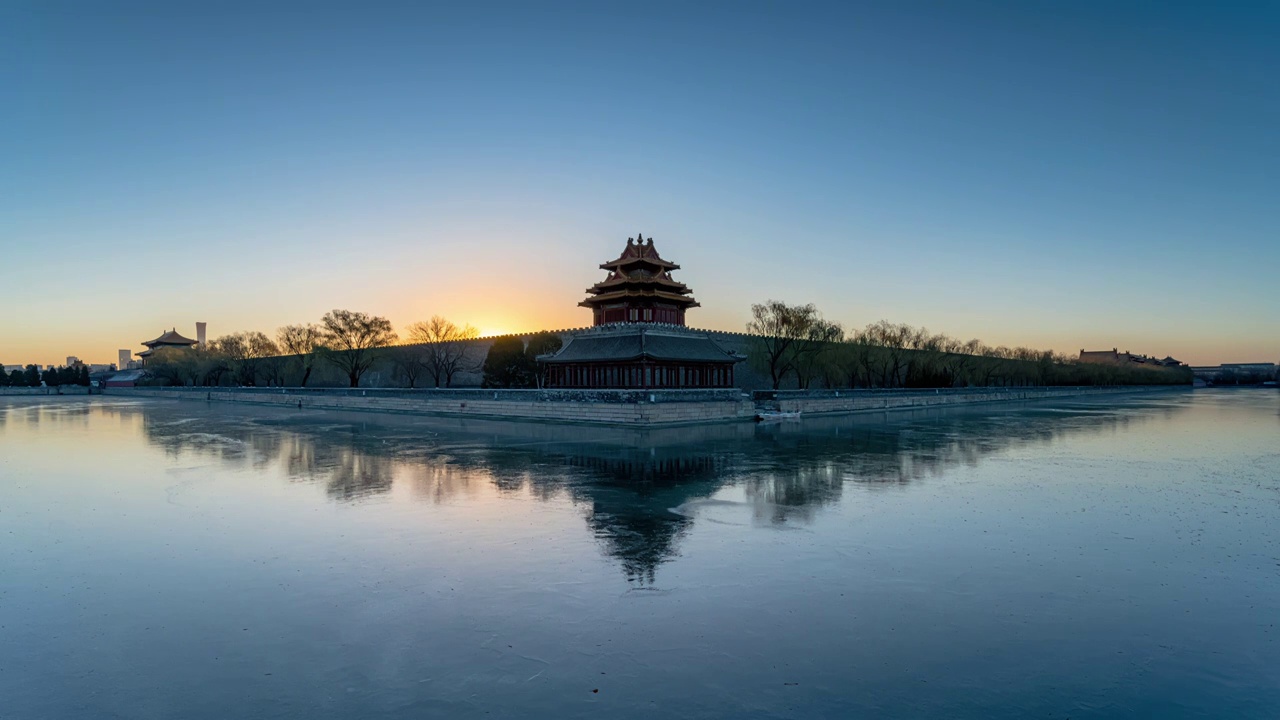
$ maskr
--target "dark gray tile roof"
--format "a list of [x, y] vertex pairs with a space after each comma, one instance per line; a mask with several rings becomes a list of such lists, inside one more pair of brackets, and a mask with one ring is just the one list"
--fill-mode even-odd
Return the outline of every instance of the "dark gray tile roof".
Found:
[[657, 360], [703, 362], [735, 362], [743, 359], [726, 351], [708, 337], [694, 334], [673, 334], [649, 332], [647, 328], [636, 328], [632, 331], [593, 335], [588, 333], [574, 337], [554, 356], [543, 358], [544, 362], [559, 363], [625, 361], [646, 358]]
[[158, 345], [186, 345], [188, 346], [197, 344], [197, 341], [184, 337], [175, 330], [164, 332], [159, 338], [141, 343], [145, 346]]
[[106, 380], [114, 382], [135, 381], [143, 379], [146, 371], [138, 369], [117, 372], [110, 375]]

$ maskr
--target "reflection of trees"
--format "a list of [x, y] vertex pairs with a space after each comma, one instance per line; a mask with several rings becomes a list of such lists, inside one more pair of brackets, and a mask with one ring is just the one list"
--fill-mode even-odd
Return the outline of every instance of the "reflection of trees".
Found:
[[900, 485], [943, 474], [956, 467], [977, 465], [985, 456], [1054, 443], [1072, 435], [1108, 433], [1179, 409], [1174, 405], [1131, 411], [983, 408], [810, 419], [802, 423], [768, 426], [740, 424], [645, 431], [347, 413], [295, 414], [270, 408], [249, 413], [237, 408], [191, 412], [182, 407], [140, 404], [111, 411], [139, 415], [145, 437], [169, 454], [194, 453], [236, 467], [276, 465], [291, 480], [320, 484], [334, 501], [350, 502], [403, 487], [413, 499], [440, 503], [491, 488], [502, 494], [526, 493], [542, 500], [566, 497], [581, 508], [589, 530], [632, 581], [652, 583], [658, 566], [678, 555], [679, 543], [697, 519], [669, 511], [728, 487], [741, 487], [757, 523], [809, 522], [823, 507], [840, 501], [846, 482], [874, 488]]
[[325, 475], [328, 495], [335, 499], [348, 501], [388, 491], [392, 488], [393, 460], [388, 457], [358, 451], [351, 448], [344, 448], [337, 451], [335, 460], [331, 465], [327, 465]]
[[137, 412], [142, 424], [142, 431], [152, 444], [162, 449], [168, 455], [176, 457], [185, 452], [213, 458], [225, 464], [239, 466], [247, 465], [256, 469], [263, 469], [275, 462], [281, 455], [282, 437], [276, 434], [255, 432], [251, 426], [221, 422], [207, 423], [203, 418], [193, 423], [189, 418], [174, 419], [128, 408], [124, 413]]
[[439, 503], [446, 502], [456, 497], [475, 494], [486, 479], [474, 472], [459, 466], [448, 455], [434, 457], [426, 456], [413, 460], [400, 463], [397, 468], [396, 483], [407, 483], [414, 498]]
[[3, 396], [0, 406], [0, 428], [12, 420], [15, 427], [44, 425], [50, 425], [57, 431], [87, 428], [90, 404], [78, 401], [65, 402], [59, 400], [57, 395], [45, 395], [25, 396], [16, 396]]
[[984, 457], [1030, 447], [1054, 444], [1069, 436], [1096, 434], [1114, 431], [1178, 410], [1169, 406], [1137, 414], [1089, 411], [1028, 411], [991, 414], [991, 410], [974, 408], [927, 412], [812, 419], [800, 424], [762, 428], [762, 439], [767, 439], [771, 466], [813, 476], [802, 484], [811, 489], [848, 481], [871, 485], [901, 484], [943, 474], [958, 466], [976, 466]]
[[842, 492], [842, 475], [828, 462], [803, 460], [790, 467], [780, 467], [758, 473], [749, 474], [743, 481], [745, 493], [753, 508], [754, 519], [759, 522], [784, 523], [793, 520], [809, 522], [818, 508], [839, 500]]
[[182, 417], [181, 406], [132, 405], [102, 408], [104, 413], [139, 417], [142, 432], [149, 442], [175, 458], [185, 453], [212, 459], [231, 467], [249, 467], [260, 470], [278, 465], [290, 479], [323, 483], [329, 496], [337, 500], [350, 501], [389, 491], [392, 487], [395, 459], [380, 447], [385, 444], [382, 436], [363, 434], [360, 426], [307, 426], [307, 432], [290, 432], [281, 425], [243, 415], [226, 413], [206, 414], [198, 418]]

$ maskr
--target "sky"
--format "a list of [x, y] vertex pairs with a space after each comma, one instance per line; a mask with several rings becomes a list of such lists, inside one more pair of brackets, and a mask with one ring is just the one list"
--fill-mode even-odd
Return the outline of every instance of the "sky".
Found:
[[1280, 201], [1280, 4], [1262, 2], [513, 2], [100, 3], [18, 0], [0, 7], [0, 363], [109, 362], [173, 326], [190, 337], [198, 320], [217, 335], [313, 321], [335, 307], [387, 316], [398, 329], [437, 314], [491, 333], [587, 326], [591, 313], [576, 305], [631, 236], [651, 237], [702, 305], [687, 316], [695, 327], [741, 331], [755, 302], [815, 303], [826, 316], [853, 329], [885, 318], [988, 343], [1068, 351], [1117, 348], [1198, 363], [1280, 361]]

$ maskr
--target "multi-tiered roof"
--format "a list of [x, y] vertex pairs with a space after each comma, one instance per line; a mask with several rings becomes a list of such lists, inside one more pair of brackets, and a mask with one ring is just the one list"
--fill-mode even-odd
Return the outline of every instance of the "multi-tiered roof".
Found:
[[681, 266], [661, 258], [653, 244], [652, 238], [646, 239], [639, 235], [628, 239], [626, 247], [617, 259], [601, 264], [600, 268], [609, 272], [607, 279], [585, 290], [591, 296], [578, 304], [593, 309], [594, 324], [599, 325], [617, 322], [657, 322], [678, 325], [685, 325], [684, 313], [688, 308], [700, 306], [687, 286], [673, 279], [670, 273]]
[[155, 352], [163, 348], [189, 348], [196, 345], [198, 341], [187, 338], [176, 332], [176, 328], [163, 333], [154, 340], [144, 341], [142, 344], [149, 349], [138, 354], [139, 357], [146, 358], [150, 357]]
[[538, 357], [548, 388], [730, 388], [734, 386], [734, 366], [745, 358], [720, 346], [706, 333], [684, 327], [686, 309], [699, 306], [687, 286], [671, 278], [670, 273], [681, 266], [662, 259], [650, 239], [630, 238], [620, 257], [599, 267], [610, 272], [607, 278], [586, 291], [591, 295], [579, 305], [593, 309], [595, 327], [574, 333], [558, 352]]

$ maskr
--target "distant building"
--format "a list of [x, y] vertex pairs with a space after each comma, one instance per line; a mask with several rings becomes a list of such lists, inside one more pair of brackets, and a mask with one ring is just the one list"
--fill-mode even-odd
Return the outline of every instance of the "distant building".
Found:
[[1079, 362], [1085, 363], [1121, 365], [1128, 362], [1131, 356], [1128, 352], [1122, 354], [1115, 348], [1109, 351], [1087, 351], [1081, 348], [1079, 356]]
[[134, 362], [132, 359], [132, 352], [127, 349], [118, 349], [118, 357], [117, 368], [122, 371], [128, 369], [129, 369], [130, 364]]
[[545, 370], [547, 387], [569, 388], [734, 388], [734, 368], [744, 357], [727, 351], [706, 334], [685, 328], [685, 310], [699, 306], [688, 287], [672, 278], [670, 272], [681, 267], [660, 257], [651, 240], [640, 237], [629, 239], [620, 257], [599, 267], [610, 272], [607, 278], [586, 291], [591, 295], [579, 305], [592, 309], [594, 326], [573, 336], [558, 352], [537, 358]]
[[175, 328], [150, 341], [141, 343], [149, 349], [138, 354], [145, 366], [147, 359], [157, 351], [165, 348], [188, 349], [196, 345], [197, 341], [185, 337], [176, 332]]
[[1139, 364], [1160, 367], [1180, 367], [1184, 364], [1168, 355], [1161, 360], [1151, 356], [1133, 354], [1128, 351], [1121, 353], [1115, 348], [1109, 351], [1088, 351], [1081, 349], [1078, 360], [1083, 363], [1117, 365]]
[[1219, 366], [1222, 371], [1232, 371], [1243, 374], [1275, 375], [1278, 366], [1273, 363], [1224, 363]]
[[106, 378], [104, 383], [106, 387], [133, 387], [145, 377], [145, 371], [139, 369], [118, 372]]
[[1196, 366], [1190, 367], [1196, 377], [1214, 383], [1224, 382], [1228, 384], [1234, 384], [1268, 380], [1276, 377], [1277, 365], [1273, 363], [1224, 363], [1217, 366]]
[[71, 367], [80, 363], [81, 362], [79, 358], [75, 356], [67, 356], [66, 359], [65, 367]]

